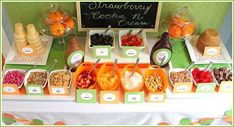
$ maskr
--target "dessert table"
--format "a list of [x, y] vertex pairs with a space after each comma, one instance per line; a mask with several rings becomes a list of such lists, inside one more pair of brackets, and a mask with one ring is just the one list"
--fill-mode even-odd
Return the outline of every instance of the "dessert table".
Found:
[[[10, 114], [17, 118], [22, 119], [12, 124], [15, 125], [28, 124], [24, 121], [41, 120], [45, 124], [52, 125], [59, 121], [67, 125], [157, 125], [161, 123], [168, 124], [177, 125], [181, 124], [181, 120], [184, 118], [189, 118], [195, 124], [199, 124], [195, 121], [198, 121], [203, 118], [210, 118], [215, 120], [210, 124], [217, 125], [215, 124], [224, 125], [230, 125], [230, 123], [224, 121], [225, 111], [231, 110], [233, 102], [232, 93], [230, 94], [225, 94], [222, 96], [207, 97], [191, 98], [167, 98], [165, 102], [157, 103], [129, 104], [81, 104], [74, 101], [41, 101], [9, 100], [2, 100], [2, 110], [3, 114]], [[52, 51], [49, 55], [49, 60], [53, 60], [57, 56], [59, 61], [56, 68], [63, 68], [64, 62], [62, 58], [57, 54], [62, 55], [62, 53], [56, 51]], [[157, 38], [148, 37], [147, 39], [149, 51], [154, 44], [157, 40]], [[84, 47], [85, 37], [79, 37], [79, 42], [81, 42], [81, 47], [85, 48]], [[19, 67], [16, 65], [6, 65], [6, 67]], [[28, 68], [28, 66], [19, 66], [22, 68]], [[167, 72], [169, 68], [168, 67], [164, 70]], [[183, 63], [189, 63], [188, 60]], [[40, 68], [44, 68], [42, 65]]]

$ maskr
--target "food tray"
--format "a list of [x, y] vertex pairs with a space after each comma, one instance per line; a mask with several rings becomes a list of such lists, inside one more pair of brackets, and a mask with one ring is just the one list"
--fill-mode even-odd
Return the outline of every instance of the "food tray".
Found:
[[221, 48], [221, 54], [215, 57], [207, 57], [200, 54], [196, 46], [197, 41], [199, 37], [199, 35], [194, 35], [191, 40], [185, 40], [185, 43], [187, 47], [191, 61], [194, 61], [196, 65], [197, 64], [209, 64], [211, 60], [214, 63], [232, 63], [232, 60], [225, 46], [221, 40], [220, 46]]
[[[44, 53], [40, 55], [32, 56], [34, 57], [30, 56], [20, 56], [18, 52], [17, 51], [16, 45], [14, 42], [13, 44], [6, 59], [6, 64], [13, 64], [30, 65], [34, 65], [36, 63], [38, 65], [46, 65], [47, 61], [47, 60], [51, 46], [53, 41], [53, 37], [51, 36], [45, 36], [44, 35], [40, 36], [40, 37], [42, 41], [43, 44], [44, 42], [46, 46], [45, 49]], [[30, 60], [22, 60], [24, 59], [32, 59]]]

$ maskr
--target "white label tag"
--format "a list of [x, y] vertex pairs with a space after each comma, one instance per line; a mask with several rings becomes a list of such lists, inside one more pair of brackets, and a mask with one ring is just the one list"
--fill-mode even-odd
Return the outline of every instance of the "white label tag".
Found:
[[16, 91], [14, 87], [7, 86], [3, 88], [4, 91], [8, 93], [12, 93]]
[[97, 48], [96, 51], [96, 56], [108, 56], [108, 48]]
[[83, 93], [80, 95], [81, 99], [86, 100], [91, 100], [93, 97], [94, 96], [90, 93]]
[[233, 85], [231, 84], [226, 84], [222, 86], [224, 91], [231, 91], [233, 89]]
[[200, 90], [205, 91], [203, 92], [210, 91], [211, 90], [211, 86], [209, 85], [205, 86], [201, 86]]
[[141, 100], [141, 96], [138, 94], [132, 94], [128, 95], [128, 101], [131, 102], [139, 102]]
[[137, 51], [134, 49], [127, 49], [125, 53], [126, 53], [127, 56], [133, 56], [137, 55]]
[[37, 94], [42, 93], [41, 88], [39, 87], [30, 87], [32, 86], [28, 87], [28, 92], [33, 94]]
[[[159, 63], [165, 64], [164, 63], [165, 63], [169, 56], [168, 52], [166, 51], [162, 51], [158, 52], [158, 53], [156, 57], [156, 61]], [[164, 62], [163, 61], [164, 59]], [[163, 63], [162, 63], [162, 62], [163, 62]]]
[[65, 94], [65, 92], [64, 88], [52, 87], [51, 90], [52, 88], [52, 93], [55, 94]]
[[74, 54], [71, 58], [71, 63], [73, 64], [78, 61], [79, 61], [83, 58], [82, 54], [78, 53]]
[[211, 48], [207, 49], [207, 54], [209, 55], [213, 55], [217, 54], [218, 51], [214, 48]]
[[116, 98], [115, 94], [109, 93], [107, 93], [103, 95], [103, 99], [108, 102], [110, 102], [116, 100]]
[[150, 96], [150, 100], [151, 102], [162, 101], [164, 100], [164, 95], [153, 94]]
[[33, 53], [33, 49], [29, 47], [24, 47], [23, 49], [22, 47], [22, 52], [26, 53], [24, 54], [29, 54]]
[[187, 92], [189, 90], [189, 86], [185, 85], [181, 85], [177, 86], [177, 91], [182, 92]]

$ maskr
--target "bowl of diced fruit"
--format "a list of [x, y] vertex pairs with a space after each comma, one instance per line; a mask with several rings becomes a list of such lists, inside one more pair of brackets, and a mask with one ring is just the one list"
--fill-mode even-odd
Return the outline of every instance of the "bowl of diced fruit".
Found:
[[124, 47], [125, 46], [129, 46], [140, 47], [138, 48], [143, 49], [145, 47], [146, 41], [146, 37], [145, 33], [143, 29], [133, 29], [129, 30], [120, 30], [119, 33], [119, 44], [120, 48]]

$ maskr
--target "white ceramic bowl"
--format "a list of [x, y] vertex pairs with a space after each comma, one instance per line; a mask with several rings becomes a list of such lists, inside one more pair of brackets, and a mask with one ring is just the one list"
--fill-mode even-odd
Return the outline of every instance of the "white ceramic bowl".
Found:
[[[209, 83], [216, 83], [217, 85], [217, 82], [214, 76], [212, 71], [210, 69], [207, 71], [210, 71], [212, 78], [213, 81]], [[192, 68], [190, 71], [192, 78], [194, 79], [192, 75], [192, 71], [196, 68]], [[206, 68], [202, 68], [198, 67], [200, 71], [201, 70], [204, 70]], [[200, 83], [196, 83], [195, 80], [193, 80], [195, 85], [199, 84]]]
[[[187, 70], [183, 68], [174, 68], [169, 70], [169, 75], [168, 75], [171, 85], [174, 86], [174, 83], [172, 82], [171, 77], [170, 75], [172, 72], [181, 72]], [[192, 83], [192, 79], [191, 79], [191, 83]], [[193, 76], [191, 75], [191, 76]], [[189, 72], [190, 73], [190, 72]], [[192, 78], [192, 77], [191, 77]]]
[[[91, 48], [94, 48], [90, 46], [91, 44], [91, 35], [94, 35], [95, 33], [102, 34], [106, 31], [104, 30], [90, 30], [89, 33], [88, 44], [89, 42], [89, 48], [93, 49]], [[112, 30], [108, 30], [110, 31], [107, 31], [106, 35], [111, 35], [109, 36], [113, 37], [113, 45], [111, 47], [112, 50], [115, 46], [115, 35], [113, 31]], [[105, 45], [99, 45], [102, 46], [107, 46]]]
[[[137, 35], [142, 39], [142, 46], [136, 46], [139, 47], [141, 49], [145, 48], [146, 42], [146, 35], [144, 30], [140, 33], [142, 34]], [[130, 29], [126, 29], [128, 30], [119, 30], [119, 38], [118, 36], [119, 40], [119, 44], [120, 48], [124, 47], [125, 46], [121, 46], [121, 42], [122, 44], [121, 40], [122, 36], [126, 35], [126, 33], [127, 35]], [[136, 34], [142, 29], [132, 29], [132, 30], [131, 34], [135, 35]]]
[[66, 71], [69, 73], [70, 77], [70, 80], [68, 85], [67, 88], [70, 88], [72, 81], [72, 73], [70, 72], [67, 71], [69, 70], [63, 69], [59, 69], [61, 70], [54, 70], [50, 72], [48, 82], [48, 86], [50, 86], [50, 79], [52, 74], [58, 72], [62, 72]]
[[26, 71], [22, 69], [7, 69], [4, 73], [4, 74], [3, 78], [8, 72], [14, 71], [18, 71], [22, 73], [24, 73], [24, 78], [20, 86], [16, 87], [19, 88], [21, 88], [23, 86], [25, 77], [26, 76], [25, 72], [26, 74]]
[[29, 84], [27, 84], [27, 80], [29, 77], [30, 73], [35, 72], [46, 72], [47, 74], [47, 78], [45, 82], [42, 87], [43, 89], [45, 87], [48, 81], [49, 73], [47, 70], [43, 69], [31, 69], [33, 70], [29, 70], [25, 77], [24, 84], [25, 86]]
[[[213, 70], [215, 68], [212, 68], [212, 74], [213, 78], [216, 84], [217, 83], [219, 87], [223, 81], [221, 81], [221, 83], [218, 82], [214, 75], [214, 71]], [[233, 68], [227, 68], [227, 70], [231, 70]]]

